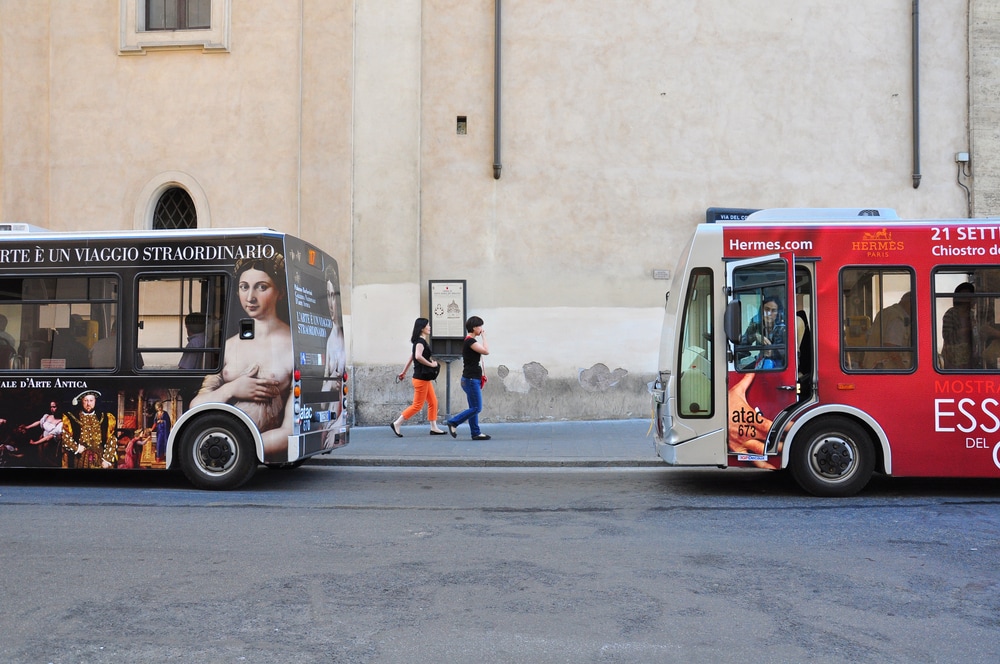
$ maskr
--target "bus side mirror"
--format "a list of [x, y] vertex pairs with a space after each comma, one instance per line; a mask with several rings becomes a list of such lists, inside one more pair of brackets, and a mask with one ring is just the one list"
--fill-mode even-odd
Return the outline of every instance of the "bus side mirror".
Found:
[[742, 333], [742, 321], [741, 302], [738, 300], [732, 300], [728, 305], [725, 311], [724, 320], [724, 329], [728, 340], [734, 344], [738, 342]]
[[240, 327], [239, 336], [240, 340], [249, 340], [254, 338], [255, 334], [254, 323], [254, 319], [241, 319], [239, 323]]

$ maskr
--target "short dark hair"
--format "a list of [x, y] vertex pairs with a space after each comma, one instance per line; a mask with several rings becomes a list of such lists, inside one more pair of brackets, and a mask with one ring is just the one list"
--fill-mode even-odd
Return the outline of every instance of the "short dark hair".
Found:
[[465, 326], [468, 333], [471, 333], [475, 327], [482, 326], [484, 323], [483, 319], [477, 316], [472, 316], [467, 319]]
[[200, 333], [205, 331], [206, 327], [206, 318], [204, 313], [198, 312], [193, 312], [185, 315], [185, 326], [189, 333]]

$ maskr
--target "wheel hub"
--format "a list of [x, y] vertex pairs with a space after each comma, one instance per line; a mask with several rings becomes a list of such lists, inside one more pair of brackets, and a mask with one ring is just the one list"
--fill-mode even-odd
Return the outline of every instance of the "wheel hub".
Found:
[[214, 435], [205, 438], [199, 448], [199, 452], [202, 463], [207, 468], [220, 470], [225, 468], [233, 458], [234, 454], [233, 448], [229, 441], [225, 436]]
[[843, 476], [851, 467], [854, 461], [850, 447], [840, 440], [826, 440], [816, 449], [815, 461], [818, 468], [824, 475], [833, 476]]

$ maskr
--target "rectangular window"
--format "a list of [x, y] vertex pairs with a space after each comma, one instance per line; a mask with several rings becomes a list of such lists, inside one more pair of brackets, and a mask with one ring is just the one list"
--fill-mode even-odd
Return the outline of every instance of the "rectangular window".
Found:
[[997, 372], [1000, 368], [1000, 323], [997, 304], [1000, 299], [1000, 268], [963, 268], [959, 270], [941, 270], [934, 273], [935, 367], [945, 372]]
[[841, 358], [844, 369], [849, 372], [907, 372], [915, 369], [916, 347], [915, 321], [911, 313], [913, 308], [914, 278], [911, 269], [886, 267], [882, 268], [860, 267], [843, 269], [840, 276], [841, 300]]
[[693, 271], [683, 306], [680, 352], [681, 352], [678, 386], [678, 409], [681, 417], [708, 418], [714, 415], [713, 380], [713, 302], [714, 290], [711, 270], [700, 268]]
[[143, 54], [151, 50], [166, 49], [201, 49], [206, 53], [229, 53], [231, 33], [231, 8], [233, 0], [120, 0], [119, 55]]
[[733, 272], [733, 300], [739, 302], [742, 318], [740, 322], [741, 336], [734, 344], [735, 366], [738, 371], [784, 370], [787, 365], [788, 331], [788, 311], [784, 300], [788, 291], [785, 262], [781, 260], [739, 268]]
[[207, 29], [211, 28], [211, 0], [145, 0], [145, 30], [149, 31], [164, 30], [176, 30]]
[[213, 371], [218, 368], [221, 355], [223, 321], [227, 278], [223, 275], [151, 275], [140, 277], [138, 284], [138, 334], [137, 351], [141, 357], [141, 365], [144, 370]]
[[119, 283], [117, 278], [109, 276], [89, 276], [85, 277], [32, 277], [0, 279], [0, 370], [33, 370], [58, 371], [71, 369], [112, 368], [116, 366], [116, 344], [114, 328], [118, 310]]

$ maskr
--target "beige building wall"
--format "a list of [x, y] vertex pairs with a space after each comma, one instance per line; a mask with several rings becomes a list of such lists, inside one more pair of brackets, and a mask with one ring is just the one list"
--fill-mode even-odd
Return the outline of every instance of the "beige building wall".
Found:
[[[341, 262], [357, 421], [372, 424], [396, 415], [410, 397], [408, 386], [391, 381], [405, 359], [413, 318], [426, 314], [429, 279], [466, 279], [470, 312], [484, 317], [492, 350], [483, 420], [645, 417], [649, 406], [645, 386], [655, 373], [662, 300], [671, 282], [652, 279], [653, 269], [672, 269], [679, 249], [707, 207], [892, 206], [904, 217], [966, 216], [970, 203], [958, 180], [955, 152], [972, 152], [973, 215], [987, 209], [996, 187], [983, 185], [997, 166], [997, 10], [982, 0], [956, 5], [923, 3], [920, 15], [920, 187], [913, 188], [911, 3], [876, 0], [857, 6], [806, 0], [681, 0], [544, 2], [502, 0], [502, 164], [501, 179], [493, 178], [494, 0], [301, 0], [297, 2], [226, 2], [228, 47], [120, 51], [124, 7], [134, 0], [69, 2], [0, 0], [0, 221], [26, 221], [53, 228], [146, 228], [159, 191], [176, 183], [190, 191], [203, 226], [265, 225], [299, 234], [323, 246]], [[458, 365], [452, 369], [452, 411], [463, 407]], [[457, 117], [467, 119], [467, 133], [458, 133]]]
[[973, 173], [971, 204], [972, 216], [1000, 216], [1000, 4], [990, 0], [973, 0], [970, 4], [969, 37], [969, 83], [971, 146], [971, 161], [968, 169]]

